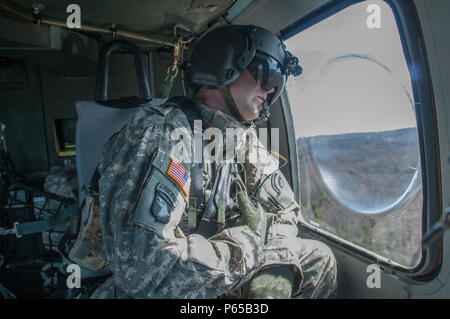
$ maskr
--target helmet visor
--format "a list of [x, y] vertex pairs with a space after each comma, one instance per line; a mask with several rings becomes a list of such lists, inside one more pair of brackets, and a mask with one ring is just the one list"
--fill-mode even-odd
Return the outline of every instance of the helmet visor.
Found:
[[247, 68], [253, 77], [264, 90], [267, 91], [274, 89], [274, 92], [269, 95], [267, 99], [268, 104], [271, 105], [279, 96], [283, 90], [287, 80], [287, 76], [284, 72], [280, 64], [276, 60], [271, 57], [262, 54], [257, 52], [252, 60], [247, 67]]

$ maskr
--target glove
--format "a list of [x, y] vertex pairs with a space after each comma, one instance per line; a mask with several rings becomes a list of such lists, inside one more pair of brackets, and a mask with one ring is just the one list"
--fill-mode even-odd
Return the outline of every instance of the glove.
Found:
[[[292, 293], [294, 278], [293, 272], [289, 266], [279, 266], [265, 269], [258, 273], [251, 279], [250, 283], [245, 286], [243, 292], [243, 297], [247, 299], [289, 299]], [[238, 204], [241, 210], [242, 215], [237, 225], [246, 225], [261, 238], [261, 248], [264, 247], [266, 231], [266, 216], [260, 204], [253, 205], [246, 192], [239, 192], [237, 195]]]
[[294, 276], [290, 267], [285, 265], [276, 267], [267, 268], [259, 272], [251, 279], [250, 283], [245, 286], [243, 290], [243, 298], [248, 299], [287, 299], [291, 298], [294, 280]]
[[259, 203], [257, 203], [257, 207], [255, 207], [246, 193], [247, 192], [238, 192], [237, 195], [238, 204], [241, 210], [242, 214], [240, 219], [237, 224], [239, 226], [247, 226], [257, 235], [261, 238], [261, 249], [263, 246], [265, 241], [266, 231], [266, 217], [263, 209]]

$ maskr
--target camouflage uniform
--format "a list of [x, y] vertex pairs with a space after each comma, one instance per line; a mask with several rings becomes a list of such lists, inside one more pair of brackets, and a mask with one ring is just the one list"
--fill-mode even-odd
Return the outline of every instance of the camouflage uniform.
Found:
[[[277, 160], [259, 145], [259, 139], [250, 139], [239, 147], [244, 148], [246, 159], [256, 150], [257, 163], [234, 163], [232, 178], [244, 181], [244, 187], [250, 195], [264, 181], [258, 199], [266, 213], [268, 221], [266, 243], [262, 249], [261, 240], [248, 226], [235, 226], [234, 221], [239, 214], [232, 195], [226, 206], [225, 223], [213, 236], [202, 236], [187, 226], [187, 211], [189, 200], [182, 187], [166, 174], [171, 163], [170, 152], [178, 141], [171, 139], [171, 133], [177, 128], [191, 128], [186, 115], [177, 107], [165, 105], [154, 107], [144, 107], [115, 135], [104, 146], [100, 164], [99, 197], [102, 232], [104, 243], [104, 255], [114, 275], [94, 292], [92, 298], [213, 298], [226, 293], [231, 295], [245, 285], [256, 272], [267, 267], [279, 265], [290, 265], [295, 277], [293, 296], [313, 297], [327, 297], [336, 287], [336, 270], [335, 259], [329, 248], [318, 241], [299, 239], [297, 225], [301, 217], [299, 205], [295, 201], [293, 193], [284, 177], [279, 171], [265, 179], [269, 174], [278, 169]], [[199, 105], [203, 128], [214, 127], [224, 132], [227, 127], [247, 129], [232, 118], [204, 106]], [[203, 171], [205, 202], [212, 196], [214, 181], [221, 166], [218, 162], [209, 163], [203, 162]], [[156, 214], [154, 208], [163, 197], [170, 212], [166, 220]], [[188, 172], [192, 165], [187, 161], [180, 162]], [[247, 130], [249, 135], [256, 137], [255, 130]]]
[[[73, 165], [68, 167], [61, 167], [53, 168], [45, 180], [44, 185], [44, 189], [45, 191], [64, 198], [75, 200], [78, 196], [77, 179], [76, 169]], [[65, 232], [69, 230], [72, 232], [74, 227], [77, 223], [77, 216], [75, 215], [70, 218], [68, 222], [62, 224], [51, 230], [42, 232], [42, 241], [45, 248], [50, 250], [58, 251], [58, 243], [63, 237]], [[48, 219], [64, 207], [61, 202], [51, 198], [46, 204], [42, 202], [39, 203], [35, 202], [35, 216], [37, 220]], [[40, 211], [42, 207], [44, 210]]]

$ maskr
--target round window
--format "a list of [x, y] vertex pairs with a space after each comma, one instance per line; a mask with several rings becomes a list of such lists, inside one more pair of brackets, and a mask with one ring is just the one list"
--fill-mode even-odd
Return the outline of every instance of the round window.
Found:
[[[333, 59], [322, 68], [319, 82], [315, 87], [323, 92], [316, 91], [316, 106], [323, 109], [323, 117], [335, 117], [337, 121], [330, 124], [329, 134], [311, 137], [308, 143], [313, 160], [321, 179], [331, 195], [341, 204], [355, 212], [366, 214], [376, 214], [386, 212], [400, 205], [421, 188], [421, 176], [417, 128], [415, 123], [414, 106], [408, 92], [384, 65], [370, 57], [358, 55], [348, 55]], [[332, 105], [337, 100], [339, 104]]]

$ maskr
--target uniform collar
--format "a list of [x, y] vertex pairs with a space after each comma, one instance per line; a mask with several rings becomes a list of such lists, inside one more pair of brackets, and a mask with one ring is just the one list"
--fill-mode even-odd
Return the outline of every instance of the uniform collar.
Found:
[[204, 123], [206, 128], [212, 127], [220, 129], [223, 132], [225, 132], [226, 128], [230, 128], [247, 130], [249, 127], [239, 122], [232, 117], [220, 111], [211, 108], [205, 105], [199, 103], [198, 108], [199, 106], [200, 115], [202, 119], [205, 123]]
[[[263, 174], [269, 175], [278, 169], [278, 159], [273, 156], [261, 143], [256, 133], [256, 130], [253, 125], [249, 126], [242, 124], [232, 117], [220, 111], [214, 110], [207, 106], [200, 103], [195, 104], [203, 122], [203, 128], [218, 128], [226, 135], [226, 128], [242, 129], [248, 137], [242, 140], [245, 143], [240, 143], [238, 142], [237, 149], [246, 148], [246, 165], [252, 165], [259, 168]], [[251, 164], [249, 156], [252, 156], [253, 164]], [[253, 150], [252, 155], [249, 154], [250, 150]]]

